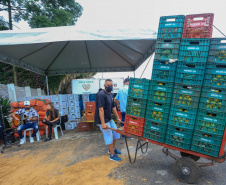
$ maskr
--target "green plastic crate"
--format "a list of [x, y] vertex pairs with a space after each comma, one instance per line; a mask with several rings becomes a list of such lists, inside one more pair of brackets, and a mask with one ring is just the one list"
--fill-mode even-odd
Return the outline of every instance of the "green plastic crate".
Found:
[[168, 124], [174, 126], [187, 129], [193, 129], [195, 124], [197, 109], [193, 108], [186, 108], [179, 106], [171, 104], [171, 108], [170, 113], [169, 120]]
[[226, 122], [226, 114], [221, 112], [214, 112], [209, 110], [203, 109], [198, 109], [198, 111], [195, 126], [195, 130], [201, 131], [204, 132], [211, 134], [221, 135], [221, 137], [224, 133], [225, 126]]
[[144, 118], [145, 116], [147, 101], [146, 99], [141, 99], [127, 96], [129, 97], [127, 99], [126, 114], [135, 116], [139, 117]]
[[151, 100], [158, 102], [165, 103], [171, 103], [172, 95], [174, 84], [174, 83], [167, 82], [169, 83], [162, 82], [151, 80], [150, 85], [149, 91], [149, 95], [148, 99]]
[[199, 108], [211, 110], [216, 111], [225, 112], [226, 110], [226, 89], [216, 88], [203, 86], [202, 88], [202, 92], [200, 100]]
[[168, 124], [167, 132], [166, 136], [165, 143], [176, 147], [184, 149], [189, 150], [190, 148], [192, 137], [193, 130], [188, 129], [184, 129], [177, 127], [169, 126]]
[[194, 133], [192, 141], [191, 150], [195, 151], [196, 152], [205, 154], [210, 156], [217, 157], [218, 157], [220, 148], [221, 147], [222, 137], [223, 136], [220, 136], [203, 132], [195, 131], [194, 132]]
[[148, 98], [149, 90], [149, 86], [150, 80], [146, 79], [130, 78], [129, 88], [128, 92], [128, 96], [137, 98], [141, 98], [146, 99]]
[[149, 120], [145, 120], [145, 124], [143, 136], [145, 138], [159, 142], [164, 143], [166, 132], [167, 124], [154, 122]]
[[149, 100], [147, 107], [147, 109], [145, 119], [147, 119], [153, 121], [167, 124], [169, 115], [170, 105], [171, 104], [162, 104], [154, 102], [150, 102]]

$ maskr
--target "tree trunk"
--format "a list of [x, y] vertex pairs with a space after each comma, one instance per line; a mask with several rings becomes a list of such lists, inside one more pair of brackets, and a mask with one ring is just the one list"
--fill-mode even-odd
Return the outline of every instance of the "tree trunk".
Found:
[[18, 76], [17, 73], [17, 68], [14, 64], [13, 66], [13, 70], [14, 78], [14, 85], [17, 86], [18, 86], [18, 82], [17, 77]]

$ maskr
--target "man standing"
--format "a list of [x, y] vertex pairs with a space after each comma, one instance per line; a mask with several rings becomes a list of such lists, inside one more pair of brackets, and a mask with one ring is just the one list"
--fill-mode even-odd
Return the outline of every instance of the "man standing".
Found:
[[[122, 121], [123, 122], [125, 121], [125, 115], [127, 102], [128, 92], [129, 82], [129, 78], [126, 78], [124, 81], [124, 87], [119, 90], [115, 98], [118, 110], [120, 110], [121, 111]], [[121, 126], [124, 126], [124, 124], [125, 123], [121, 123]]]
[[109, 149], [108, 153], [110, 154], [110, 158], [108, 159], [115, 161], [121, 161], [121, 158], [116, 154], [120, 154], [122, 153], [115, 148], [115, 147], [117, 139], [119, 139], [121, 135], [116, 132], [109, 129], [107, 128], [112, 128], [117, 129], [116, 123], [112, 120], [111, 115], [112, 111], [113, 112], [119, 124], [121, 121], [118, 116], [113, 97], [112, 93], [111, 93], [113, 89], [113, 83], [111, 79], [106, 79], [104, 85], [105, 89], [97, 93], [96, 100], [95, 120], [95, 122], [99, 127], [100, 125], [100, 130], [102, 131], [106, 145], [108, 145]]
[[25, 142], [23, 138], [22, 131], [27, 129], [29, 128], [33, 128], [33, 133], [30, 139], [31, 144], [32, 143], [34, 142], [34, 138], [36, 134], [38, 131], [38, 126], [37, 119], [38, 115], [35, 109], [31, 108], [30, 106], [30, 102], [28, 101], [24, 101], [24, 106], [25, 108], [20, 109], [17, 111], [11, 114], [11, 118], [12, 117], [18, 121], [20, 120], [14, 116], [17, 114], [21, 116], [22, 114], [26, 116], [27, 118], [27, 123], [19, 126], [17, 129], [17, 131], [20, 137], [20, 144], [24, 144]]

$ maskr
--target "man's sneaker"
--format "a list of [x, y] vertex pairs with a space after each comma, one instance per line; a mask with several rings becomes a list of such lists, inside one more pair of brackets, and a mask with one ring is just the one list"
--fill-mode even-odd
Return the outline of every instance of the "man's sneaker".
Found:
[[115, 155], [110, 155], [110, 158], [109, 159], [114, 161], [119, 162], [122, 160], [121, 158], [116, 155], [118, 154], [113, 154]]
[[20, 145], [24, 144], [25, 142], [24, 138], [22, 139], [20, 139]]
[[34, 142], [34, 138], [32, 137], [30, 137], [30, 143], [33, 143]]
[[[121, 154], [121, 152], [116, 149], [114, 149], [114, 153], [117, 154]], [[108, 153], [109, 154], [111, 154], [109, 150]]]

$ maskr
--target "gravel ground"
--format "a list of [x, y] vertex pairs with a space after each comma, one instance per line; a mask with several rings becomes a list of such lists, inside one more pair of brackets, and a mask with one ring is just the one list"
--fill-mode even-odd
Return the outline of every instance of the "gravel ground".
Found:
[[[157, 145], [149, 144], [148, 152], [145, 155], [138, 151], [137, 159], [134, 165], [129, 163], [127, 151], [124, 139], [120, 139], [117, 144], [117, 148], [122, 151], [123, 162], [110, 173], [108, 177], [112, 178], [122, 180], [124, 184], [135, 185], [140, 184], [144, 185], [148, 184], [176, 184], [183, 184], [176, 179], [172, 171], [175, 160], [170, 157], [166, 157], [162, 152], [162, 147]], [[67, 156], [67, 161], [69, 161], [65, 166], [70, 166], [82, 161], [96, 157], [105, 156], [107, 152], [107, 148], [104, 143], [102, 133], [98, 129], [93, 132], [81, 132], [79, 133], [73, 130], [71, 131], [64, 131], [64, 136], [60, 136], [58, 141], [54, 139], [51, 141], [46, 143], [42, 142], [36, 142], [32, 144], [28, 142], [20, 147], [14, 145], [11, 149], [7, 149], [4, 154], [1, 155], [0, 160], [13, 157], [15, 152], [22, 151], [28, 151], [24, 156], [37, 153], [41, 151], [47, 151], [51, 153], [43, 161], [43, 163], [56, 157], [64, 152], [70, 152], [71, 154]], [[225, 164], [215, 164], [214, 166], [201, 168], [201, 175], [196, 184], [204, 185], [205, 184], [212, 184], [219, 185], [226, 184], [224, 176]], [[137, 141], [136, 139], [132, 140], [129, 139], [128, 141], [131, 154], [134, 154]], [[201, 159], [202, 162], [209, 162], [204, 159]], [[173, 152], [179, 156], [179, 152]]]

